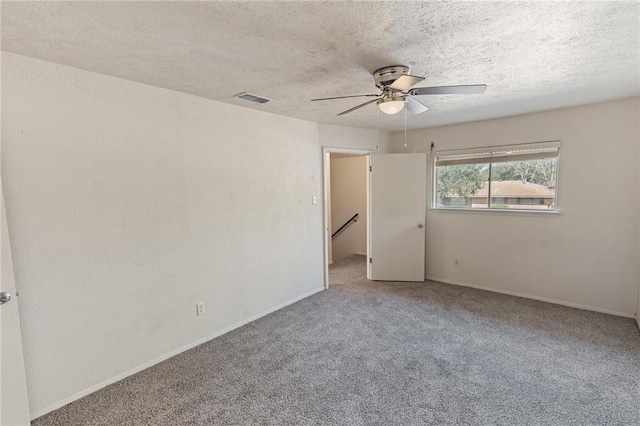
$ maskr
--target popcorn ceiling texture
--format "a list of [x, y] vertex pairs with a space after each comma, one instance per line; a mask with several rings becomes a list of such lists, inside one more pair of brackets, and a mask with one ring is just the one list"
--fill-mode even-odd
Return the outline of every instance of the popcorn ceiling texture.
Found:
[[[640, 15], [638, 2], [534, 2], [2, 2], [2, 46], [3, 50], [259, 110], [312, 121], [371, 128], [376, 128], [376, 108], [371, 105], [346, 116], [336, 117], [337, 113], [358, 104], [360, 99], [310, 102], [310, 98], [378, 92], [370, 73], [380, 67], [396, 64], [410, 65], [412, 73], [426, 77], [420, 86], [486, 83], [490, 88], [482, 95], [421, 97], [432, 109], [423, 115], [406, 117], [409, 129], [498, 117], [636, 96], [640, 93]], [[404, 115], [380, 116], [380, 128], [395, 131], [404, 128]], [[246, 91], [275, 100], [267, 105], [255, 105], [232, 97]]]

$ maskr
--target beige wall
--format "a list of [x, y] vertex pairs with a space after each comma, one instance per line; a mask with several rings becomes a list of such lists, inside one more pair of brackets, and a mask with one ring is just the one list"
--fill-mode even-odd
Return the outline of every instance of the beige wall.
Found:
[[356, 213], [359, 213], [359, 220], [346, 228], [332, 240], [332, 260], [336, 261], [356, 253], [366, 254], [367, 230], [366, 163], [366, 156], [331, 158], [331, 230], [332, 234]]
[[[256, 111], [3, 52], [2, 63], [2, 178], [18, 288], [27, 375], [32, 416], [43, 414], [104, 385], [323, 288], [322, 145], [375, 149], [379, 141], [375, 131], [317, 124]], [[195, 303], [204, 301], [207, 313], [196, 317]], [[388, 134], [379, 135], [386, 145]]]
[[[636, 98], [506, 118], [417, 130], [408, 132], [408, 152], [428, 152], [432, 140], [437, 150], [556, 140], [562, 141], [559, 166], [558, 203], [561, 215], [540, 215], [511, 212], [456, 212], [427, 210], [427, 225], [426, 276], [432, 279], [506, 292], [633, 317], [636, 307], [639, 267], [639, 133], [638, 126], [639, 102]], [[403, 133], [392, 134], [391, 152], [405, 152]], [[460, 258], [460, 267], [453, 266], [453, 258]]]

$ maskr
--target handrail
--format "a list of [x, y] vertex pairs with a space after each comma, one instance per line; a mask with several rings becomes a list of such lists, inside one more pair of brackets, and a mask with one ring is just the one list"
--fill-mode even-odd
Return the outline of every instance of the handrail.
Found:
[[354, 222], [358, 222], [357, 221], [359, 214], [357, 213], [352, 217], [335, 232], [333, 233], [331, 237], [332, 239], [336, 237], [339, 233], [349, 225]]

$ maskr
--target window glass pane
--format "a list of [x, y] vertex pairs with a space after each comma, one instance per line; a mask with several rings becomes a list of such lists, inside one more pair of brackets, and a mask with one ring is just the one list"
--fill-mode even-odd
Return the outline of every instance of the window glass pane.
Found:
[[487, 182], [489, 175], [489, 163], [480, 163], [478, 164], [468, 164], [441, 166], [436, 166], [436, 207], [487, 208]]
[[555, 198], [557, 157], [540, 159], [506, 162], [492, 164], [491, 173], [491, 208], [550, 210], [555, 210]]
[[560, 144], [559, 140], [541, 143], [526, 144], [436, 152], [434, 163], [434, 187], [433, 207], [485, 209], [511, 209], [556, 211], [556, 182], [558, 158]]

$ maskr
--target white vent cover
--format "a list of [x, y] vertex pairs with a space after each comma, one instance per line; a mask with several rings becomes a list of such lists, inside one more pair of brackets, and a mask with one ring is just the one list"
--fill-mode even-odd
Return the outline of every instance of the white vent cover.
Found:
[[257, 103], [262, 104], [264, 104], [271, 101], [271, 99], [266, 98], [262, 97], [249, 93], [246, 92], [235, 96], [238, 98]]

